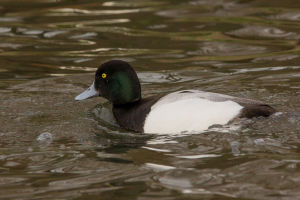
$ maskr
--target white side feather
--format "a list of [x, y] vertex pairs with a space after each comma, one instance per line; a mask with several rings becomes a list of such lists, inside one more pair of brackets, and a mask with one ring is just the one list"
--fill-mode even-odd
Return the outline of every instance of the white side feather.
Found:
[[[238, 115], [243, 107], [237, 103], [231, 100], [221, 101], [213, 101], [210, 95], [215, 93], [206, 93], [199, 91], [192, 91], [187, 93], [177, 92], [166, 95], [151, 107], [151, 111], [146, 118], [144, 126], [144, 133], [167, 134], [175, 134], [187, 131], [188, 132], [195, 131], [200, 132], [206, 130], [212, 125], [217, 124], [225, 125], [231, 120]], [[231, 97], [226, 95], [225, 95], [222, 97]]]

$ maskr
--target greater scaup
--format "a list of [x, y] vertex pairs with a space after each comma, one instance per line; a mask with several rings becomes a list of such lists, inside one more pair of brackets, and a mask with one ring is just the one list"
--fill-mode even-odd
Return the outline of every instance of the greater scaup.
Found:
[[249, 118], [261, 116], [267, 117], [275, 112], [274, 108], [262, 102], [254, 100], [241, 98], [220, 94], [195, 90], [186, 90], [174, 92], [164, 95], [158, 95], [145, 98], [141, 98], [141, 88], [139, 80], [135, 71], [127, 62], [119, 60], [112, 60], [102, 64], [97, 70], [95, 75], [95, 79], [92, 85], [85, 91], [76, 97], [75, 100], [81, 100], [93, 97], [100, 96], [109, 100], [113, 105], [113, 113], [116, 120], [121, 127], [138, 132], [162, 134], [179, 133], [185, 131], [203, 131], [215, 124], [219, 124], [224, 125], [230, 123], [233, 119], [240, 118]]

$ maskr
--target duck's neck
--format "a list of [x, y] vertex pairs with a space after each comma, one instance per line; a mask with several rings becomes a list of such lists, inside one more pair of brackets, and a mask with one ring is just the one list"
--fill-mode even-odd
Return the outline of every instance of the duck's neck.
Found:
[[136, 100], [132, 100], [132, 101], [120, 104], [121, 103], [112, 103], [114, 109], [115, 108], [120, 108], [125, 107], [123, 108], [130, 107], [134, 106], [134, 105], [139, 103], [142, 99], [143, 98], [137, 98]]
[[143, 132], [143, 130], [144, 116], [140, 116], [139, 112], [141, 103], [141, 98], [140, 100], [124, 104], [113, 104], [112, 112], [116, 120], [121, 127], [126, 129], [128, 130], [132, 130], [138, 132]]
[[159, 95], [150, 97], [140, 99], [137, 101], [125, 104], [120, 105], [113, 104], [113, 113], [116, 120], [120, 126], [126, 129], [131, 130], [138, 132], [144, 132], [143, 128], [145, 120], [146, 117], [151, 110], [152, 105], [156, 103], [162, 96], [163, 95]]

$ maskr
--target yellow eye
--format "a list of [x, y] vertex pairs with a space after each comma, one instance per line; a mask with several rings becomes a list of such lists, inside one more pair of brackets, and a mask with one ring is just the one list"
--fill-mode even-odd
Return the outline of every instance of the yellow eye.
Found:
[[104, 80], [107, 76], [107, 74], [106, 73], [102, 73], [102, 77]]

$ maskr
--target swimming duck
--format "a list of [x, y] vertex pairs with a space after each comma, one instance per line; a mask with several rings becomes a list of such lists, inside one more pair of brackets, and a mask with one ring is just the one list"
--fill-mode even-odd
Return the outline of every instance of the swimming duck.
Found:
[[95, 74], [95, 79], [92, 84], [87, 90], [75, 97], [75, 100], [82, 100], [99, 96], [106, 98], [113, 104], [112, 112], [118, 124], [125, 129], [138, 132], [162, 134], [168, 134], [195, 131], [202, 131], [206, 130], [211, 126], [215, 124], [225, 125], [237, 118], [249, 118], [262, 116], [266, 117], [274, 113], [275, 109], [268, 105], [259, 101], [215, 93], [196, 90], [186, 90], [174, 92], [164, 95], [161, 94], [145, 98], [141, 97], [141, 86], [136, 73], [129, 63], [119, 60], [112, 60], [102, 64], [97, 70]]

